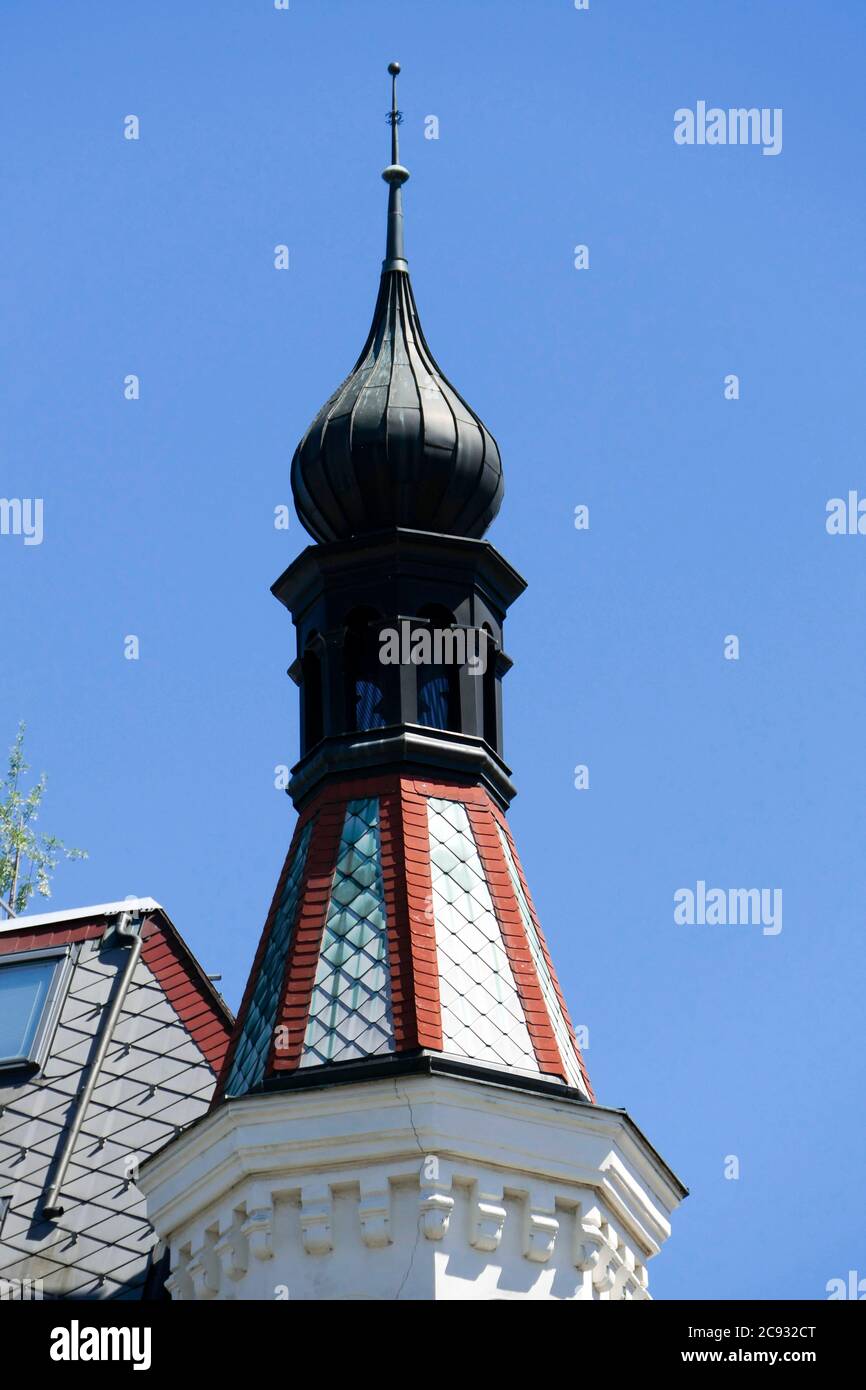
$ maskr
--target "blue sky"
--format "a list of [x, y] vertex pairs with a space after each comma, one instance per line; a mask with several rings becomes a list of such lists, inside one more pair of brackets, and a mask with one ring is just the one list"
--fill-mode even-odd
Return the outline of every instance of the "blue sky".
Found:
[[[275, 531], [272, 509], [289, 500], [289, 459], [310, 418], [352, 364], [369, 326], [384, 238], [389, 59], [400, 58], [408, 254], [423, 325], [439, 362], [499, 439], [507, 497], [489, 537], [530, 582], [507, 624], [506, 751], [520, 791], [510, 817], [574, 1019], [589, 1028], [588, 1065], [601, 1101], [627, 1108], [692, 1191], [650, 1276], [656, 1298], [822, 1298], [828, 1279], [866, 1272], [862, 1040], [864, 883], [864, 536], [827, 536], [826, 501], [866, 487], [862, 158], [866, 13], [860, 0], [592, 2], [584, 13], [569, 0], [437, 0], [437, 4], [296, 0], [282, 13], [268, 0], [150, 0], [149, 5], [6, 1], [0, 117], [6, 210], [2, 226], [1, 495], [44, 499], [44, 543], [0, 536], [4, 606], [0, 742], [25, 718], [32, 765], [50, 776], [43, 824], [91, 856], [57, 871], [53, 907], [149, 894], [159, 899], [236, 1006], [293, 826], [291, 806], [272, 778], [298, 752], [290, 622], [267, 588], [307, 540], [299, 525]], [[674, 144], [674, 111], [697, 104], [783, 108], [783, 151]], [[783, 930], [674, 924], [673, 893], [696, 884], [783, 890]], [[275, 244], [290, 246], [291, 269], [273, 269]], [[126, 374], [140, 376], [140, 400], [123, 399]], [[724, 660], [725, 635], [740, 637], [740, 660]], [[573, 269], [577, 243], [590, 246], [590, 269]], [[724, 399], [726, 374], [740, 376], [740, 400]], [[573, 789], [575, 764], [589, 766], [589, 790]], [[573, 528], [576, 505], [590, 506], [590, 530]], [[128, 113], [141, 120], [139, 141], [122, 138]], [[140, 637], [140, 660], [124, 659], [126, 635]], [[726, 1155], [739, 1158], [740, 1179], [724, 1179]], [[426, 116], [439, 117], [439, 140], [424, 139]]]

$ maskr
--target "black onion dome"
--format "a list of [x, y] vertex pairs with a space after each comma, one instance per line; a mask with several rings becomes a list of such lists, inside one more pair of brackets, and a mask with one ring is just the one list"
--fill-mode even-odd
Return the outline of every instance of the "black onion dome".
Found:
[[472, 537], [481, 537], [498, 510], [504, 492], [499, 448], [489, 431], [442, 374], [424, 340], [408, 274], [402, 270], [383, 273], [370, 334], [353, 371], [319, 412], [297, 449], [292, 464], [292, 487], [297, 510], [304, 527], [319, 541], [343, 539], [395, 526]]
[[421, 327], [402, 247], [402, 185], [410, 175], [398, 162], [396, 129], [400, 118], [395, 101], [389, 118], [392, 126], [392, 162], [382, 175], [389, 184], [388, 242], [377, 301], [368, 338], [353, 370], [320, 411], [295, 451], [290, 472], [296, 509], [303, 526], [320, 542], [347, 539], [396, 526], [474, 538], [482, 536], [499, 509], [504, 489], [500, 454], [493, 436], [442, 373], [428, 347]]

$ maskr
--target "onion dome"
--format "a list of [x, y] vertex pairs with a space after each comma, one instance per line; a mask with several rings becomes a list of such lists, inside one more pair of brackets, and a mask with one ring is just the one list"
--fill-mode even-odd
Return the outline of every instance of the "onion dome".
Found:
[[351, 373], [320, 410], [296, 450], [290, 471], [296, 510], [303, 525], [318, 542], [343, 540], [395, 527], [473, 538], [482, 536], [499, 509], [504, 489], [500, 453], [492, 435], [443, 374], [427, 345], [419, 319], [403, 249], [402, 187], [410, 173], [399, 163], [397, 130], [402, 117], [396, 106], [397, 63], [392, 63], [391, 163], [381, 175], [389, 185], [387, 247], [373, 320], [366, 342]]

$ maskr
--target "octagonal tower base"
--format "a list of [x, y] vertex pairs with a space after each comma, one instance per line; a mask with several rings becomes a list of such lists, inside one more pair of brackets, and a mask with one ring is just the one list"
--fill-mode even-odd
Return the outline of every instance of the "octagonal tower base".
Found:
[[175, 1299], [306, 1300], [617, 1300], [650, 1298], [646, 1265], [670, 1234], [670, 1216], [685, 1194], [684, 1188], [625, 1112], [589, 1104], [574, 1091], [519, 1085], [426, 1056], [385, 1061], [389, 1074], [376, 1077], [374, 1065], [341, 1084], [296, 1085], [228, 1100], [150, 1159], [140, 1174], [150, 1218], [171, 1251], [170, 1291]]

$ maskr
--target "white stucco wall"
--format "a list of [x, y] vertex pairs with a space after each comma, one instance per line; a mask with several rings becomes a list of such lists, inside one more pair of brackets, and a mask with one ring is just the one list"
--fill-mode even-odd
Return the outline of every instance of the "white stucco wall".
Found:
[[227, 1103], [150, 1160], [140, 1176], [152, 1222], [172, 1250], [171, 1294], [178, 1299], [505, 1299], [578, 1300], [648, 1298], [647, 1263], [670, 1233], [670, 1217], [685, 1191], [624, 1113], [494, 1084], [439, 1075], [411, 1076], [246, 1097]]

